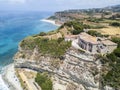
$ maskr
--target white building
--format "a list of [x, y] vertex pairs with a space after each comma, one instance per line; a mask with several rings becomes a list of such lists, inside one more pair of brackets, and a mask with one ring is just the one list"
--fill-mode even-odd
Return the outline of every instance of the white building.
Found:
[[80, 35], [79, 33], [78, 42], [79, 46], [83, 49], [94, 54], [98, 53], [105, 54], [105, 53], [109, 53], [113, 52], [113, 50], [117, 48], [117, 44], [107, 39], [100, 38], [98, 37], [94, 37], [86, 33], [81, 33]]

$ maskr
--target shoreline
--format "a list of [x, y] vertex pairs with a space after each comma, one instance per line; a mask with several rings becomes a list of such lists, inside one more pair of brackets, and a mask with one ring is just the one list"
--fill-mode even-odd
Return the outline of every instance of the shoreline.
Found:
[[[8, 88], [4, 90], [24, 90], [22, 88], [19, 80], [15, 73], [16, 72], [14, 67], [14, 63], [10, 63], [12, 64], [9, 64], [3, 68], [3, 70], [1, 74], [0, 73], [1, 79], [3, 82], [2, 82], [5, 86], [5, 88]], [[60, 24], [56, 24], [54, 20], [42, 19], [40, 21], [52, 24], [59, 27], [60, 26], [62, 26]]]
[[11, 64], [10, 64], [4, 68], [4, 71], [2, 75], [2, 78], [5, 84], [9, 90], [23, 90], [21, 86], [20, 82], [15, 73], [14, 63], [13, 63]]
[[43, 19], [39, 20], [45, 22], [50, 23], [57, 26], [61, 26], [61, 24], [57, 24], [56, 25], [55, 20]]

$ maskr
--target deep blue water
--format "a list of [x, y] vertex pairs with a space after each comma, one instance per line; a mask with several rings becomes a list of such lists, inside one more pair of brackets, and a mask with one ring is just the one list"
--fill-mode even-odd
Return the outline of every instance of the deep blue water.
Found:
[[13, 59], [12, 59], [14, 55], [17, 51], [19, 42], [26, 37], [30, 35], [36, 34], [41, 32], [43, 31], [45, 32], [56, 29], [58, 27], [53, 25], [52, 24], [40, 21], [42, 19], [47, 17], [51, 15], [53, 13], [39, 12], [28, 12], [23, 13], [19, 12], [11, 13], [2, 12], [1, 14], [0, 12], [0, 69], [6, 65], [7, 65], [12, 62], [13, 62]]

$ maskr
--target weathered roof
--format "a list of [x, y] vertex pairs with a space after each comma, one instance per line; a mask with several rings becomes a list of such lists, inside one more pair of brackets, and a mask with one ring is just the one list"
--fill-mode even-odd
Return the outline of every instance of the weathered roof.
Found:
[[97, 39], [97, 38], [92, 36], [88, 34], [83, 32], [84, 33], [82, 33], [79, 35], [80, 39], [81, 39], [87, 42], [94, 44], [98, 44]]
[[109, 40], [103, 40], [105, 41], [100, 41], [105, 45], [117, 45], [117, 44]]

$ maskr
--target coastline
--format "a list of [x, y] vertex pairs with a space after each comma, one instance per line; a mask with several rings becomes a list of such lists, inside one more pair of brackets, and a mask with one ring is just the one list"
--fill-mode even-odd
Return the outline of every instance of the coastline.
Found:
[[45, 22], [50, 23], [57, 26], [61, 26], [61, 24], [57, 24], [56, 25], [55, 20], [43, 19], [39, 20]]
[[4, 68], [4, 71], [2, 75], [2, 78], [5, 84], [8, 88], [10, 90], [23, 90], [20, 84], [20, 82], [15, 73], [14, 63], [13, 63], [9, 65]]
[[[14, 63], [10, 63], [12, 64], [8, 64], [7, 66], [1, 67], [0, 68], [2, 68], [2, 72], [0, 74], [0, 83], [1, 81], [0, 86], [0, 90], [24, 90], [20, 87], [20, 83], [16, 75], [16, 72], [14, 67]], [[50, 24], [56, 26], [61, 26], [59, 24], [55, 24], [55, 21], [53, 20], [42, 19], [41, 22], [42, 20], [44, 24], [44, 22], [49, 23], [46, 25]]]
[[[14, 67], [14, 63], [12, 63], [8, 65], [3, 68], [3, 71], [1, 75], [0, 73], [1, 77], [2, 81], [1, 80], [2, 84], [4, 84], [5, 87], [3, 87], [4, 89], [2, 90], [23, 90], [20, 84], [20, 82], [15, 73], [16, 72]], [[62, 26], [60, 24], [56, 24], [54, 20], [43, 19], [40, 21], [52, 24], [56, 26]], [[1, 90], [1, 87], [0, 89]]]

